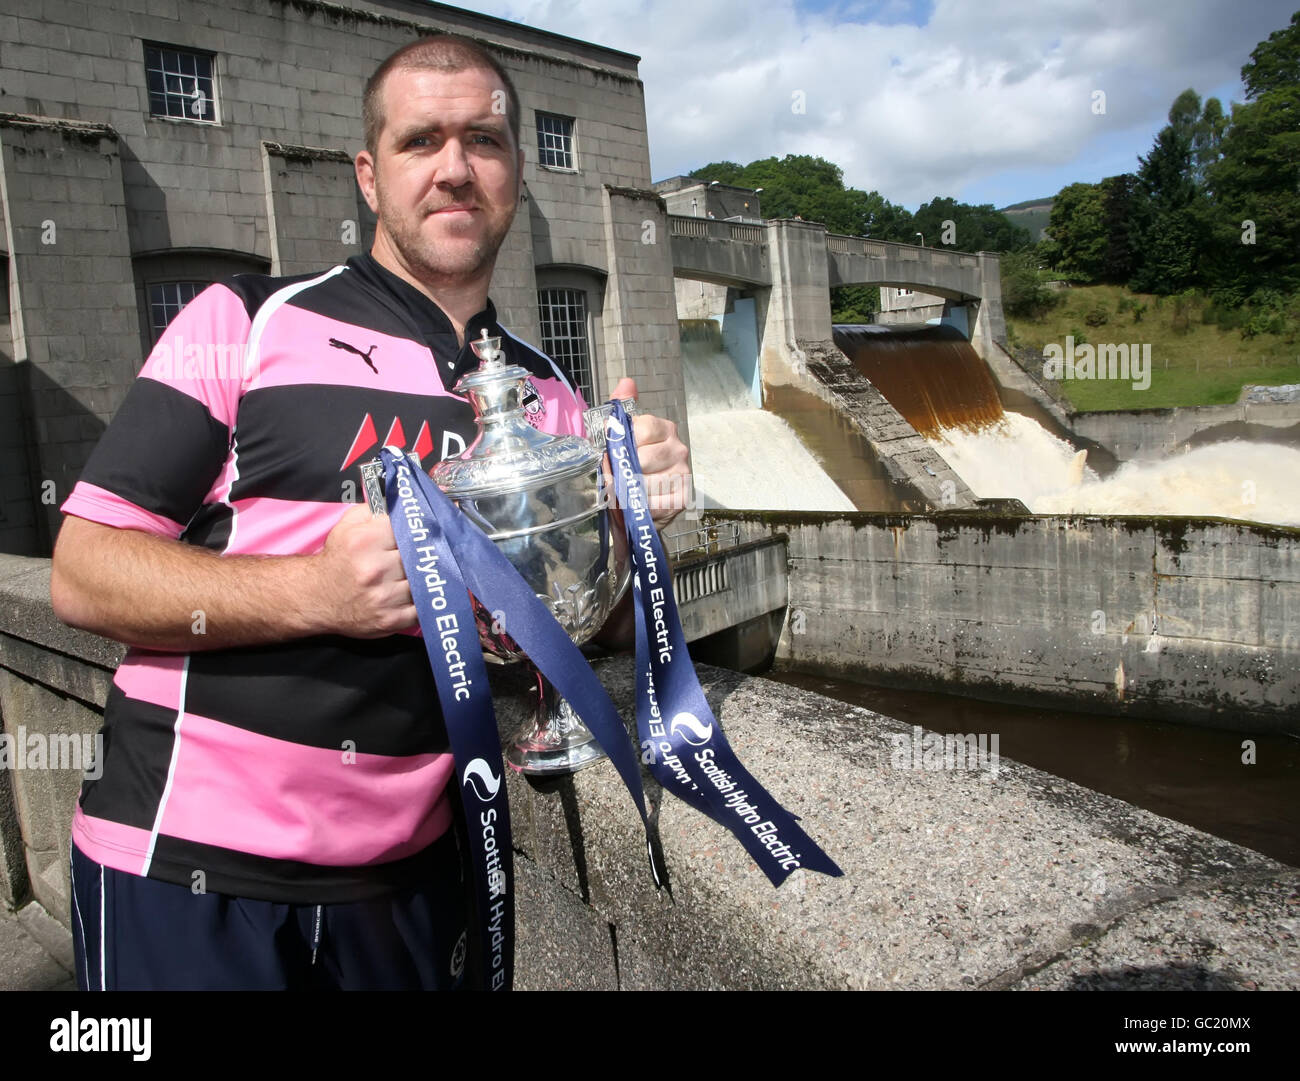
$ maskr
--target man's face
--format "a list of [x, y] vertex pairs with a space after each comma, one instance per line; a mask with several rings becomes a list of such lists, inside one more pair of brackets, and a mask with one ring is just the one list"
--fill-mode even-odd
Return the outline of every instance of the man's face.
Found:
[[495, 256], [511, 225], [521, 190], [523, 155], [514, 142], [505, 113], [505, 90], [495, 74], [485, 68], [451, 72], [423, 69], [391, 71], [381, 87], [384, 124], [373, 155], [364, 150], [357, 157], [357, 178], [369, 205], [377, 215], [376, 255], [388, 254], [417, 280], [432, 285], [469, 285], [490, 278]]

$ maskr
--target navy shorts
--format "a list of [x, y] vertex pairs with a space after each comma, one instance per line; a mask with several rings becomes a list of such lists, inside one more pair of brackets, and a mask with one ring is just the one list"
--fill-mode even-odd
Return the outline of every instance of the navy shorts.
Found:
[[467, 943], [467, 923], [460, 855], [453, 829], [432, 846], [437, 870], [428, 885], [407, 888], [377, 900], [319, 905], [281, 903], [208, 893], [195, 894], [190, 888], [103, 867], [72, 846], [72, 925], [78, 986], [83, 990], [433, 990], [457, 989], [463, 984]]

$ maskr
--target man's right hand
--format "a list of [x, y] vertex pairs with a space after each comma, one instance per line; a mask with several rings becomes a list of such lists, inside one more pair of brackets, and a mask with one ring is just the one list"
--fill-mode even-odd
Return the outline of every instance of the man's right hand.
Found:
[[366, 505], [357, 505], [348, 510], [327, 536], [323, 550], [316, 558], [320, 562], [319, 594], [325, 605], [325, 622], [334, 626], [337, 633], [364, 638], [381, 637], [405, 630], [417, 624], [417, 616], [389, 518], [383, 515], [373, 515]]

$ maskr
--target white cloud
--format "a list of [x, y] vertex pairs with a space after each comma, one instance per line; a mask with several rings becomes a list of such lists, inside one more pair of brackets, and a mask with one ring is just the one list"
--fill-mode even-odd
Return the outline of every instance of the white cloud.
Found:
[[[1236, 79], [1253, 46], [1289, 21], [1289, 3], [1230, 0], [1184, 0], [1141, 6], [1121, 0], [982, 0], [938, 0], [925, 27], [896, 22], [900, 10], [890, 9], [889, 23], [847, 21], [833, 10], [804, 15], [788, 0], [755, 5], [747, 0], [532, 0], [526, 3], [482, 4], [479, 10], [640, 55], [655, 180], [718, 159], [745, 161], [789, 153], [816, 153], [843, 166], [846, 182], [910, 205], [1007, 173], [1055, 169], [1077, 162], [1083, 177], [1096, 139], [1129, 132], [1134, 154], [1146, 152], [1174, 97], [1189, 84], [1203, 94]], [[1106, 94], [1106, 114], [1099, 117], [1090, 109], [1095, 89]], [[791, 109], [796, 90], [806, 95], [806, 113]]]

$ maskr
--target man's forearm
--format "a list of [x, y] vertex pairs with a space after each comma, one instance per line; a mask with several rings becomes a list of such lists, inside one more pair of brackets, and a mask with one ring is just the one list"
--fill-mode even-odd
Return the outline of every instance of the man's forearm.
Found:
[[394, 582], [391, 567], [348, 567], [346, 545], [337, 544], [313, 556], [219, 556], [201, 548], [132, 530], [118, 529], [70, 517], [64, 523], [52, 563], [51, 596], [56, 614], [67, 623], [134, 646], [167, 651], [191, 651], [253, 645], [331, 632], [366, 637], [391, 633], [409, 624], [400, 600], [410, 601], [403, 577]]

